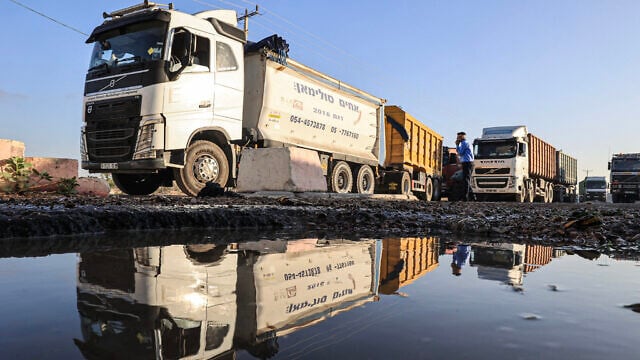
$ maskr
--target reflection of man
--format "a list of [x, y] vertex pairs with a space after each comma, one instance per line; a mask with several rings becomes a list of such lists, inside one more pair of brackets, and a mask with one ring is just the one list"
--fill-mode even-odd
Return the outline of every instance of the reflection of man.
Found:
[[470, 245], [458, 245], [453, 255], [451, 266], [452, 270], [452, 274], [456, 276], [460, 276], [461, 274], [462, 267], [466, 264], [470, 254]]
[[474, 157], [473, 153], [469, 144], [466, 140], [466, 132], [458, 132], [457, 137], [455, 142], [458, 155], [460, 162], [462, 166], [463, 174], [463, 201], [467, 201], [471, 200], [471, 192], [470, 185], [471, 175], [473, 168], [473, 163]]

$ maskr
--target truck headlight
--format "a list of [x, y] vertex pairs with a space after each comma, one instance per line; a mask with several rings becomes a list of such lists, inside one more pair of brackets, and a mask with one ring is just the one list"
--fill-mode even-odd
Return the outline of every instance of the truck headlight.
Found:
[[149, 120], [143, 122], [139, 128], [135, 151], [133, 155], [133, 160], [156, 158], [156, 150], [162, 149], [162, 141], [164, 137], [164, 120], [156, 118]]

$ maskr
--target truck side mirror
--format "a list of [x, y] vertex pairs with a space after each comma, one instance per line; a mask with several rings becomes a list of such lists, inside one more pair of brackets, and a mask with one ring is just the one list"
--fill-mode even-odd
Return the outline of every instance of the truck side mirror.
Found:
[[525, 156], [526, 154], [526, 144], [522, 143], [518, 143], [518, 155], [521, 156]]
[[611, 170], [611, 162], [608, 162], [608, 170]]

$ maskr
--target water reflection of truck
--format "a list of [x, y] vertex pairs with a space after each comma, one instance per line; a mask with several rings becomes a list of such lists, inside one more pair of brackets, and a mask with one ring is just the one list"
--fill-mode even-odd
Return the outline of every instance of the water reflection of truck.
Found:
[[563, 153], [534, 135], [528, 132], [526, 126], [504, 126], [483, 129], [482, 136], [474, 141], [474, 151], [475, 155], [474, 168], [472, 176], [472, 189], [478, 199], [491, 199], [502, 198], [514, 200], [521, 202], [527, 201], [531, 202], [536, 201], [551, 202], [555, 199], [562, 201], [575, 201], [577, 178], [577, 160]]
[[472, 244], [472, 250], [470, 260], [471, 265], [477, 267], [478, 278], [496, 281], [511, 285], [522, 285], [524, 276], [527, 273], [532, 272], [550, 262], [554, 256], [554, 251], [553, 247], [537, 245], [515, 244]]
[[610, 190], [613, 203], [628, 202], [634, 202], [640, 199], [640, 153], [629, 153], [627, 154], [614, 154], [608, 165], [610, 172]]
[[600, 201], [606, 201], [607, 185], [605, 177], [591, 176], [581, 181], [578, 186], [580, 195], [582, 200], [587, 201], [595, 200]]
[[[439, 182], [441, 137], [393, 106], [383, 112], [383, 100], [288, 58], [288, 44], [276, 36], [248, 45], [245, 32], [238, 28], [236, 12], [229, 10], [213, 10], [190, 15], [158, 4], [146, 3], [104, 14], [105, 22], [94, 29], [86, 42], [95, 44], [84, 88], [84, 123], [81, 140], [82, 168], [94, 172], [111, 173], [118, 188], [128, 194], [151, 194], [161, 186], [171, 186], [174, 181], [185, 194], [196, 196], [208, 181], [232, 187], [236, 179], [237, 160], [244, 147], [266, 148], [292, 146], [316, 151], [331, 192], [373, 193], [376, 183], [384, 179], [378, 188], [403, 193], [413, 191], [427, 199], [440, 197], [433, 182]], [[383, 116], [390, 111], [401, 116], [390, 115], [401, 125], [395, 130], [410, 135], [397, 143], [392, 131], [387, 133], [387, 162], [380, 168], [380, 126]], [[399, 147], [398, 151], [389, 151], [389, 146]], [[410, 148], [407, 157], [403, 149]]]
[[222, 255], [223, 248], [207, 245], [176, 246], [152, 247], [81, 254], [78, 266], [77, 301], [83, 340], [75, 339], [75, 343], [86, 358], [214, 358], [232, 350], [237, 314], [236, 310], [237, 254]]
[[439, 240], [434, 237], [428, 237], [424, 238], [391, 238], [383, 240], [383, 247], [380, 268], [380, 281], [379, 292], [382, 294], [394, 294], [401, 288], [410, 284], [427, 273], [437, 268], [439, 264]]
[[277, 353], [277, 337], [311, 325], [368, 302], [376, 300], [379, 279], [380, 241], [323, 241], [308, 239], [296, 241], [270, 241], [233, 244], [229, 246], [198, 245], [155, 247], [80, 254], [77, 293], [83, 340], [75, 339], [77, 346], [87, 358], [220, 358], [243, 348], [261, 359]]
[[264, 248], [255, 248], [253, 243], [238, 243], [238, 251], [248, 254], [238, 273], [238, 308], [239, 318], [235, 340], [238, 347], [246, 349], [255, 356], [265, 358], [273, 355], [277, 350], [277, 338], [315, 324], [333, 316], [377, 299], [377, 292], [379, 277], [380, 242], [375, 240], [353, 242], [349, 241], [319, 241], [315, 239], [307, 239], [288, 243], [286, 251], [270, 251]]

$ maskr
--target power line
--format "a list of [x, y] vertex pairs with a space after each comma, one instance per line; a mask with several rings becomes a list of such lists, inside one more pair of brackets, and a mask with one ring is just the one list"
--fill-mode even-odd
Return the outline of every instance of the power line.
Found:
[[39, 15], [53, 22], [65, 27], [69, 29], [85, 36], [89, 36], [89, 35], [75, 28], [53, 18], [49, 16], [25, 5], [15, 0], [8, 0], [11, 2], [15, 4]]

